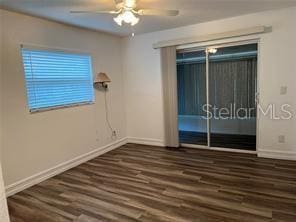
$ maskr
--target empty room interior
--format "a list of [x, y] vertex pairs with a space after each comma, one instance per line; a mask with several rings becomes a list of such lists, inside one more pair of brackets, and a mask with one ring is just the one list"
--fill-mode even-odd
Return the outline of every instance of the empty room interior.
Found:
[[296, 0], [27, 0], [0, 0], [0, 222], [223, 222], [296, 222], [296, 75]]

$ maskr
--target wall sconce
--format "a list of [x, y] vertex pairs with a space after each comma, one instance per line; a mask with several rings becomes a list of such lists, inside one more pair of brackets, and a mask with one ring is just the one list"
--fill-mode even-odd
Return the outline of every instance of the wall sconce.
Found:
[[108, 89], [108, 84], [106, 84], [111, 82], [111, 81], [109, 77], [108, 77], [106, 73], [102, 73], [102, 72], [98, 74], [97, 74], [95, 79], [94, 81], [94, 85], [99, 84], [106, 89]]

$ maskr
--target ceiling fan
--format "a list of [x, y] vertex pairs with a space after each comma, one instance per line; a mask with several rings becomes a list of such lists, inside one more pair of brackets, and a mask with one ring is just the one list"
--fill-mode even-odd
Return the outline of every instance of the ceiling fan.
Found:
[[147, 15], [156, 16], [176, 16], [180, 13], [179, 12], [178, 10], [173, 10], [151, 9], [142, 9], [137, 7], [137, 0], [114, 0], [114, 1], [116, 5], [116, 10], [106, 11], [97, 10], [85, 11], [71, 11], [71, 13], [97, 13], [114, 14], [118, 16], [114, 17], [114, 21], [120, 26], [122, 26], [123, 22], [129, 24], [133, 26], [137, 24], [138, 23], [140, 19], [138, 16], [143, 16]]

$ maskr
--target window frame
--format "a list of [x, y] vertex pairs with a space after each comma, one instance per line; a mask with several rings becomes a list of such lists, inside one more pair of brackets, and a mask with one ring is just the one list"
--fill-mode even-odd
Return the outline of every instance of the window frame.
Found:
[[24, 87], [26, 91], [26, 97], [27, 107], [29, 111], [30, 115], [31, 114], [48, 111], [68, 108], [95, 104], [95, 93], [93, 85], [92, 88], [92, 101], [79, 102], [66, 104], [52, 106], [36, 108], [31, 108], [29, 105], [29, 99], [26, 78], [26, 74], [24, 64], [24, 60], [22, 52], [23, 49], [32, 50], [37, 50], [50, 52], [57, 53], [72, 54], [76, 55], [89, 56], [90, 81], [91, 85], [92, 85], [94, 80], [93, 63], [93, 57], [91, 53], [86, 52], [82, 52], [78, 50], [67, 49], [61, 48], [55, 48], [43, 46], [27, 44], [20, 44], [20, 48], [19, 50], [22, 63], [22, 67], [24, 82]]

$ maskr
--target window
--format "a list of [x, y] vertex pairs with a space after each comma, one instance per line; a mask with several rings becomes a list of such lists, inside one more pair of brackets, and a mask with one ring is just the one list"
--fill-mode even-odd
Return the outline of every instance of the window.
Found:
[[21, 51], [22, 53], [26, 84], [28, 101], [28, 105], [31, 112], [54, 108], [90, 103], [94, 102], [94, 97], [92, 79], [91, 56], [84, 54], [77, 54], [65, 52], [43, 50], [26, 48], [22, 47]]

